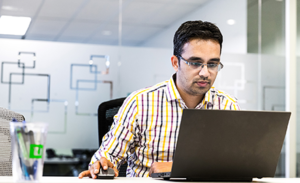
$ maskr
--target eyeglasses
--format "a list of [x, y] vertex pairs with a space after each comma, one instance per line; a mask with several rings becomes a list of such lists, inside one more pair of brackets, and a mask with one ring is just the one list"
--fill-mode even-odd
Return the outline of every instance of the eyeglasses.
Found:
[[219, 71], [224, 67], [222, 63], [221, 62], [215, 63], [210, 63], [204, 64], [201, 62], [192, 61], [188, 61], [183, 58], [180, 56], [178, 56], [180, 60], [181, 58], [186, 64], [190, 66], [194, 69], [199, 69], [199, 67], [201, 71], [202, 69], [206, 64], [208, 70], [210, 71], [217, 72]]

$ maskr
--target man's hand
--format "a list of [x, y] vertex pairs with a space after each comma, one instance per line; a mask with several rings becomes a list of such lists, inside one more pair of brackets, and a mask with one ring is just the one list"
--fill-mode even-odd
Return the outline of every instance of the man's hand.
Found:
[[110, 161], [103, 157], [99, 160], [101, 161], [96, 161], [95, 163], [90, 166], [89, 170], [84, 171], [79, 174], [78, 178], [89, 177], [95, 179], [97, 178], [97, 174], [98, 174], [101, 166], [103, 168], [103, 170], [107, 170], [108, 166], [109, 167], [113, 168], [115, 173], [115, 177], [119, 176], [118, 175], [118, 171]]
[[172, 164], [172, 162], [154, 162], [151, 166], [149, 173], [149, 175], [150, 177], [152, 173], [170, 172], [171, 172]]

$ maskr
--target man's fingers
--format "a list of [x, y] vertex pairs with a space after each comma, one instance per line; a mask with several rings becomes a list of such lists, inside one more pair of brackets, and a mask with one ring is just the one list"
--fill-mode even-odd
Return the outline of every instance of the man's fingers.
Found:
[[153, 172], [154, 174], [154, 170], [155, 168], [156, 162], [154, 162], [151, 166], [150, 170], [149, 171], [149, 175], [150, 177]]
[[94, 169], [92, 168], [90, 168], [89, 173], [90, 171], [90, 176], [95, 179], [95, 175], [96, 176], [94, 172]]
[[101, 166], [99, 161], [97, 161], [91, 166], [93, 170], [94, 175], [95, 174], [99, 173], [99, 170]]
[[171, 172], [172, 166], [172, 162], [154, 162], [151, 166], [151, 167], [149, 171], [149, 176], [152, 176], [150, 175], [154, 173], [167, 172]]
[[[103, 168], [103, 170], [107, 170], [109, 161], [105, 158], [103, 156], [100, 160], [101, 165]], [[111, 166], [110, 165], [110, 167], [111, 167]], [[112, 165], [112, 167], [113, 167], [113, 166]]]
[[96, 173], [97, 175], [99, 172], [99, 170], [101, 166], [99, 161], [96, 161], [95, 163], [91, 165], [90, 169], [90, 173], [91, 175], [90, 176], [94, 179], [98, 178], [97, 177]]
[[107, 164], [109, 168], [110, 167], [113, 168], [114, 166], [112, 162], [111, 164], [111, 162], [107, 160]]
[[116, 167], [113, 167], [113, 169], [115, 173], [115, 177], [118, 177], [119, 172]]
[[103, 167], [103, 170], [107, 170], [109, 168], [107, 167], [113, 168], [113, 169], [115, 173], [115, 177], [117, 177], [119, 173], [119, 172], [110, 161], [103, 157], [100, 159], [101, 166]]
[[149, 173], [149, 175], [150, 177], [153, 172], [153, 170], [151, 166]]
[[88, 170], [81, 172], [78, 177], [78, 178], [82, 179], [81, 178], [90, 176], [90, 171]]

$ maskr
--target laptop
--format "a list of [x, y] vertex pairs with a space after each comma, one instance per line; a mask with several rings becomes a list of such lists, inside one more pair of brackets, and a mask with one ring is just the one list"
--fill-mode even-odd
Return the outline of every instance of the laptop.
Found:
[[274, 177], [277, 164], [284, 140], [291, 112], [248, 111], [205, 110], [193, 109], [184, 109], [181, 122], [178, 139], [171, 172], [153, 173], [150, 177], [157, 178], [163, 178], [166, 180], [170, 179], [184, 178], [188, 180], [207, 181], [252, 181], [252, 178]]

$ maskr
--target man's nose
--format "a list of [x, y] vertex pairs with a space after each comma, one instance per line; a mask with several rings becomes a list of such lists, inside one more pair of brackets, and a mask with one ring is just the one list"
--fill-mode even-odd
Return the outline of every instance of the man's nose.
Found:
[[207, 66], [208, 65], [204, 65], [202, 66], [201, 67], [201, 71], [200, 69], [199, 75], [205, 77], [206, 79], [209, 75], [209, 72]]

